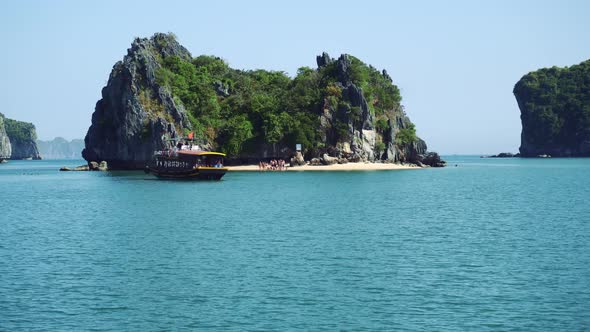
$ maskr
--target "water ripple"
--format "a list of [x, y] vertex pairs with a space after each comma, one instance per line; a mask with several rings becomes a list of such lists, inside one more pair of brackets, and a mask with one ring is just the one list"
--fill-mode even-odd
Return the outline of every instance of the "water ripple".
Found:
[[403, 172], [262, 174], [230, 173], [223, 181], [201, 183], [152, 181], [141, 172], [90, 173], [59, 173], [60, 162], [16, 162], [0, 165], [0, 184], [6, 194], [0, 201], [0, 293], [0, 330], [238, 330], [401, 330], [410, 331], [505, 330], [564, 331], [590, 328], [590, 206], [586, 204], [590, 188], [590, 160], [485, 160], [459, 156], [450, 162], [460, 167]]

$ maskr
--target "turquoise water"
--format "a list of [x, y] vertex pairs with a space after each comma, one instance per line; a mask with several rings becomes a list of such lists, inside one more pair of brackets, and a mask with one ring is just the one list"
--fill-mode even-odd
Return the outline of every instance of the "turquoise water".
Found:
[[375, 172], [294, 173], [230, 173], [220, 182], [184, 182], [155, 180], [140, 172], [57, 172], [59, 166], [81, 164], [69, 161], [13, 161], [0, 166], [0, 331], [163, 330], [290, 330], [523, 331], [586, 331], [590, 329], [590, 159], [486, 159], [448, 156], [451, 168]]

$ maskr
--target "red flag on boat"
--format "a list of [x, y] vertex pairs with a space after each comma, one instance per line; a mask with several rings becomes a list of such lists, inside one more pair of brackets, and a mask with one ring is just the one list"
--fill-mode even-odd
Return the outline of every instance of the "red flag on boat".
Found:
[[188, 135], [188, 139], [192, 140], [194, 136], [194, 133], [192, 132], [191, 131]]

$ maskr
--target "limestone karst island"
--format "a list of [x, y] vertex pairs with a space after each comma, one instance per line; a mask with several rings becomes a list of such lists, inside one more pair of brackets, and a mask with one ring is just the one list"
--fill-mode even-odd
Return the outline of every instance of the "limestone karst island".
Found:
[[31, 123], [23, 122], [5, 118], [1, 112], [0, 114], [0, 162], [11, 159], [15, 160], [32, 159], [37, 160], [41, 158], [36, 142], [37, 136], [35, 126]]
[[522, 129], [520, 153], [524, 157], [551, 156], [556, 157], [590, 157], [590, 59], [579, 64], [564, 68], [555, 67], [542, 69], [526, 74], [516, 84], [513, 91], [521, 112]]
[[400, 92], [386, 71], [380, 71], [353, 56], [344, 54], [335, 60], [325, 53], [317, 57], [317, 68], [301, 67], [294, 78], [278, 71], [232, 69], [220, 58], [209, 56], [193, 57], [189, 51], [179, 44], [173, 34], [157, 33], [150, 38], [138, 38], [134, 40], [125, 57], [114, 65], [107, 84], [102, 91], [102, 98], [97, 102], [90, 127], [85, 138], [85, 148], [82, 154], [87, 161], [106, 161], [110, 169], [143, 169], [156, 151], [166, 149], [170, 138], [183, 137], [193, 132], [198, 144], [208, 150], [227, 152], [227, 161], [232, 164], [256, 164], [261, 160], [276, 158], [289, 160], [296, 155], [296, 144], [302, 145], [302, 154], [292, 162], [299, 163], [312, 160], [326, 164], [356, 162], [394, 162], [436, 166], [444, 165], [436, 153], [428, 153], [426, 143], [417, 136], [414, 125], [403, 110]]

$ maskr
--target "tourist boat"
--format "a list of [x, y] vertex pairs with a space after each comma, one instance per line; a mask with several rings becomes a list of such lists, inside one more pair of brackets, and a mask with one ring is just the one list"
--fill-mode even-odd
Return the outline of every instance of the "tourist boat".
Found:
[[225, 154], [220, 152], [203, 151], [194, 147], [183, 146], [177, 149], [171, 149], [160, 151], [156, 151], [152, 160], [145, 168], [145, 173], [151, 173], [159, 178], [166, 179], [183, 179], [206, 180], [219, 180], [224, 176], [228, 169], [222, 165]]

